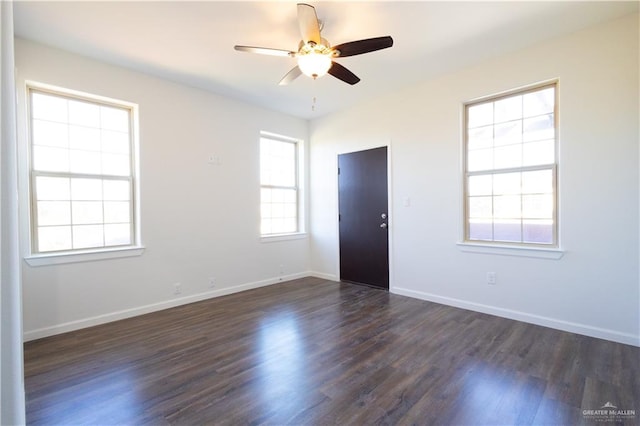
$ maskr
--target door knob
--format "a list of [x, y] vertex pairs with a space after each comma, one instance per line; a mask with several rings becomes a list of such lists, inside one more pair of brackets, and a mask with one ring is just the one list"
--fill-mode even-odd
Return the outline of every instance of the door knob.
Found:
[[386, 223], [382, 223], [381, 225], [380, 223], [380, 228], [386, 229], [388, 227]]
[[387, 217], [386, 213], [382, 213], [381, 216], [382, 219], [386, 219]]

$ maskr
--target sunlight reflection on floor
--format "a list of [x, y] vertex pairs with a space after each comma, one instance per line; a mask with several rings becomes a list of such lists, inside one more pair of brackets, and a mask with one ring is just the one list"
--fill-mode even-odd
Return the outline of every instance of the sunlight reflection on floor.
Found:
[[293, 413], [289, 412], [299, 406], [304, 406], [303, 400], [308, 397], [306, 378], [308, 373], [305, 346], [299, 332], [299, 327], [296, 316], [287, 311], [282, 311], [264, 319], [260, 324], [258, 341], [260, 356], [260, 361], [258, 367], [260, 371], [260, 393], [261, 401], [268, 411], [277, 410], [279, 416], [286, 418]]

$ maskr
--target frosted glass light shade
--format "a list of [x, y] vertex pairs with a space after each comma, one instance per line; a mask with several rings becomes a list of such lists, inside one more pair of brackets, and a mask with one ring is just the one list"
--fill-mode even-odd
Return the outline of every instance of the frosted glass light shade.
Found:
[[315, 79], [323, 76], [327, 73], [331, 66], [331, 58], [327, 55], [312, 52], [308, 54], [298, 56], [298, 65], [301, 71], [306, 75]]

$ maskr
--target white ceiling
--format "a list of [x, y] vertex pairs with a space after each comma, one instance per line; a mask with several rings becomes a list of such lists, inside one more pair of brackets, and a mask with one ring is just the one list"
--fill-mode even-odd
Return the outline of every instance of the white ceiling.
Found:
[[613, 2], [560, 2], [542, 1], [480, 2], [318, 1], [312, 2], [324, 27], [322, 34], [332, 44], [391, 34], [395, 42], [392, 48], [353, 57], [338, 60], [363, 80], [356, 85], [350, 86], [330, 76], [315, 80], [302, 76], [288, 86], [278, 86], [279, 79], [295, 65], [295, 59], [236, 52], [232, 46], [238, 44], [296, 50], [300, 38], [294, 1], [188, 2], [184, 1], [102, 2], [28, 2], [14, 2], [15, 32], [17, 36], [160, 77], [308, 119], [329, 113], [395, 89], [563, 34], [638, 11], [639, 1]]

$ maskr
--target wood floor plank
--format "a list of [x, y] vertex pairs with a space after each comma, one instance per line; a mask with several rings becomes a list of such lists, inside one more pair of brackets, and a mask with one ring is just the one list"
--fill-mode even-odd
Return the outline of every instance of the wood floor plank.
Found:
[[597, 410], [609, 402], [624, 410], [637, 410], [637, 416], [613, 419], [623, 425], [640, 424], [640, 348], [628, 346], [400, 296], [366, 287], [311, 278], [304, 278], [25, 343], [25, 377], [28, 424], [39, 425], [198, 425], [205, 424], [236, 425], [415, 424], [438, 425], [551, 425], [596, 424], [583, 410]]

